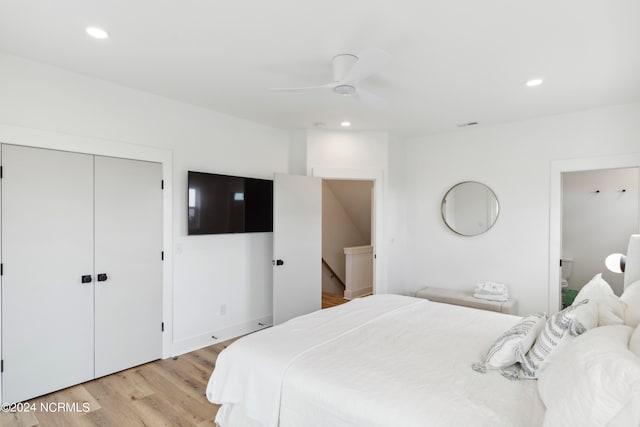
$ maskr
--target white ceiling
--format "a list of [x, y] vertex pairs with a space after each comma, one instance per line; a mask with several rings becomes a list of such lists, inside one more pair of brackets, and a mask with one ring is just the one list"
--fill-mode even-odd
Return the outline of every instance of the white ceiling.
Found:
[[[325, 122], [330, 129], [346, 118], [354, 123], [353, 129], [387, 130], [408, 135], [431, 133], [454, 129], [458, 123], [477, 121], [485, 125], [640, 100], [640, 0], [540, 0], [536, 1], [492, 0], [333, 0], [315, 1], [293, 0], [237, 0], [233, 1], [195, 0], [0, 0], [0, 50], [114, 82], [281, 128], [310, 128], [316, 122]], [[389, 106], [383, 111], [369, 110], [352, 99], [327, 92], [297, 93], [271, 93], [267, 88], [324, 84], [331, 80], [330, 58], [339, 53], [356, 53], [368, 47], [384, 49], [394, 57], [384, 72], [363, 82], [361, 86], [386, 98]], [[112, 34], [108, 40], [93, 40], [83, 32], [87, 25], [101, 26]], [[546, 82], [538, 88], [526, 88], [525, 80], [541, 76]]]

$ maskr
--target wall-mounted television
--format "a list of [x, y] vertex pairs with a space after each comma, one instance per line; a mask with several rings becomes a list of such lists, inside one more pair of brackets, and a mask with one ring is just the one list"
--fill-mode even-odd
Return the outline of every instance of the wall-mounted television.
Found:
[[273, 181], [270, 180], [188, 171], [188, 235], [259, 232], [273, 232]]

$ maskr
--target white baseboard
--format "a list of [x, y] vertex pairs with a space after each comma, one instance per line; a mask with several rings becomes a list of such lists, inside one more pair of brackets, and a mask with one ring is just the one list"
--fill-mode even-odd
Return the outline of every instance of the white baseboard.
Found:
[[264, 317], [231, 326], [223, 329], [211, 331], [205, 334], [178, 341], [172, 343], [171, 351], [166, 353], [168, 358], [178, 356], [190, 352], [218, 343], [250, 333], [272, 326], [273, 320], [272, 316], [266, 316]]
[[364, 287], [366, 288], [362, 288], [353, 290], [345, 290], [344, 293], [344, 298], [349, 300], [370, 294], [372, 294], [374, 288], [370, 287]]

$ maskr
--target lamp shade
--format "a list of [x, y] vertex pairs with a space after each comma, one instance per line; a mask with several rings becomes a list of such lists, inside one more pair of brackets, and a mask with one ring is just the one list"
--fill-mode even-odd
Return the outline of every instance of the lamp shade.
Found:
[[609, 254], [605, 260], [605, 264], [607, 268], [611, 271], [615, 273], [622, 273], [625, 271], [626, 257], [625, 255], [619, 253]]
[[640, 234], [630, 235], [629, 243], [626, 254], [626, 261], [627, 261], [625, 270], [624, 285], [625, 288], [639, 280], [640, 280]]

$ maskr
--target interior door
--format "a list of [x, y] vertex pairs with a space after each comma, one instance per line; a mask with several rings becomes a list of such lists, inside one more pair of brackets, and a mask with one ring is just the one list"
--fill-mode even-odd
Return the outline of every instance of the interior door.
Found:
[[3, 271], [2, 282], [3, 398], [3, 402], [18, 402], [94, 378], [93, 335], [94, 327], [93, 304], [93, 157], [88, 155], [2, 144], [3, 175], [2, 182], [2, 219]]
[[161, 165], [156, 163], [96, 156], [95, 165], [95, 376], [99, 377], [160, 358], [162, 341], [161, 323], [162, 287], [162, 214]]
[[274, 183], [274, 234], [273, 238], [274, 250], [273, 285], [273, 323], [278, 324], [297, 316], [321, 309], [322, 211], [322, 182], [319, 178], [295, 175], [275, 174]]

